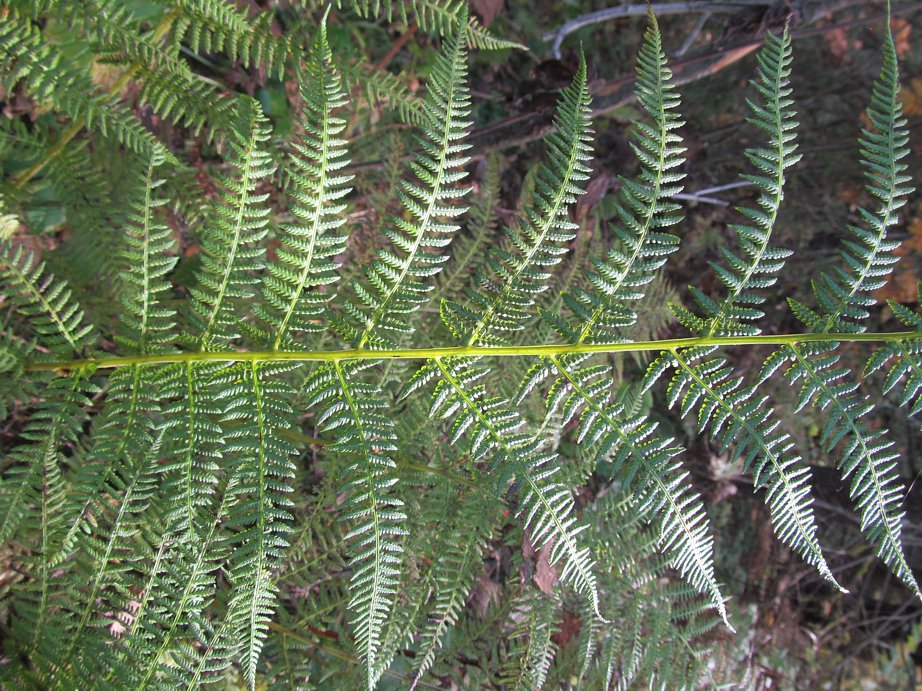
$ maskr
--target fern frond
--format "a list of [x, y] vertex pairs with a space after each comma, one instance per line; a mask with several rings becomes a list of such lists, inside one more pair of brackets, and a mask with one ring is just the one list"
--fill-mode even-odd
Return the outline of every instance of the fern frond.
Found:
[[536, 593], [527, 593], [514, 609], [515, 615], [520, 621], [508, 642], [510, 650], [501, 670], [501, 683], [507, 688], [523, 691], [530, 689], [539, 689], [543, 687], [552, 661], [556, 652], [556, 646], [552, 640], [552, 636], [555, 631], [554, 622], [556, 611], [556, 602], [552, 598]]
[[65, 282], [57, 280], [46, 271], [44, 262], [36, 261], [34, 255], [23, 247], [6, 240], [0, 240], [0, 285], [15, 307], [17, 313], [28, 320], [29, 327], [40, 345], [57, 354], [71, 354], [80, 352], [95, 342], [92, 326], [84, 323], [84, 315]]
[[[868, 192], [881, 203], [875, 214], [862, 208], [858, 212], [866, 227], [848, 226], [853, 237], [843, 242], [842, 257], [845, 267], [821, 275], [812, 288], [820, 309], [816, 312], [794, 299], [788, 300], [795, 315], [815, 333], [856, 333], [864, 331], [868, 310], [875, 302], [871, 292], [883, 286], [897, 258], [893, 253], [900, 243], [887, 237], [912, 188], [902, 159], [908, 154], [908, 132], [899, 97], [899, 80], [897, 56], [888, 24], [880, 76], [875, 83], [867, 115], [874, 130], [863, 130], [860, 141]], [[920, 599], [922, 593], [906, 560], [901, 541], [901, 491], [893, 447], [884, 430], [871, 430], [863, 419], [874, 407], [864, 394], [857, 393], [858, 384], [851, 379], [851, 370], [841, 365], [836, 342], [790, 345], [775, 351], [764, 363], [762, 380], [784, 366], [790, 382], [800, 384], [797, 409], [812, 405], [828, 412], [821, 434], [821, 444], [830, 453], [842, 444], [838, 464], [845, 477], [852, 477], [850, 495], [862, 513], [861, 527], [887, 565]]]
[[[88, 531], [81, 536], [77, 562], [68, 567], [87, 575], [82, 592], [65, 596], [64, 617], [71, 617], [73, 621], [60, 659], [59, 666], [66, 669], [78, 658], [88, 659], [88, 639], [95, 636], [83, 634], [88, 629], [98, 629], [107, 625], [104, 617], [93, 616], [98, 609], [112, 606], [111, 597], [126, 596], [125, 572], [130, 570], [132, 561], [138, 558], [136, 540], [144, 514], [156, 489], [156, 478], [152, 470], [152, 460], [158, 457], [162, 433], [153, 438], [131, 459], [134, 463], [125, 463], [107, 475], [103, 490], [91, 500], [97, 527], [102, 526], [100, 533]], [[106, 634], [98, 631], [104, 643]]]
[[846, 479], [853, 475], [849, 493], [862, 513], [861, 529], [877, 547], [879, 556], [918, 597], [922, 598], [916, 579], [906, 561], [900, 538], [903, 513], [900, 509], [902, 492], [892, 441], [888, 440], [885, 430], [872, 430], [861, 420], [874, 408], [865, 395], [855, 393], [859, 384], [850, 380], [851, 370], [838, 365], [840, 356], [835, 352], [837, 344], [813, 344], [787, 346], [777, 351], [766, 361], [762, 377], [787, 364], [785, 373], [792, 384], [801, 384], [795, 411], [812, 404], [827, 414], [820, 436], [820, 442], [825, 450], [832, 452], [842, 443], [838, 465]]
[[610, 457], [613, 465], [612, 476], [631, 487], [634, 474], [639, 475], [636, 492], [638, 505], [647, 507], [649, 514], [656, 516], [660, 526], [660, 548], [669, 555], [680, 574], [700, 592], [707, 594], [723, 620], [731, 630], [723, 598], [714, 574], [713, 543], [704, 509], [699, 496], [690, 486], [688, 474], [674, 458], [680, 450], [672, 445], [674, 440], [661, 437], [656, 431], [657, 425], [642, 416], [630, 416], [622, 405], [609, 401], [609, 367], [587, 367], [571, 372], [561, 358], [551, 355], [550, 360], [559, 378], [549, 394], [548, 415], [563, 409], [562, 422], [564, 426], [579, 415], [579, 443], [597, 447], [596, 456], [597, 461]]
[[299, 27], [290, 27], [285, 37], [276, 37], [272, 30], [272, 12], [262, 11], [250, 17], [233, 3], [213, 2], [206, 0], [174, 0], [171, 4], [179, 13], [172, 25], [171, 39], [175, 53], [184, 41], [194, 53], [224, 52], [233, 60], [238, 60], [246, 67], [253, 67], [262, 62], [270, 74], [280, 78], [284, 77], [284, 70], [291, 57], [298, 49]]
[[233, 547], [228, 562], [231, 589], [228, 613], [229, 629], [241, 644], [240, 660], [250, 689], [256, 687], [256, 668], [275, 605], [276, 585], [272, 571], [283, 559], [288, 546], [287, 535], [291, 528], [291, 481], [295, 471], [291, 458], [296, 450], [292, 444], [273, 432], [290, 426], [292, 388], [277, 378], [287, 367], [276, 365], [260, 365], [254, 362], [231, 370], [226, 374], [227, 386], [221, 399], [227, 401], [223, 419], [228, 431], [224, 449], [234, 459], [229, 470], [237, 481], [233, 488], [234, 504], [230, 507], [225, 525], [234, 530], [229, 542]]
[[[572, 343], [615, 338], [618, 329], [635, 323], [638, 315], [625, 303], [644, 297], [643, 287], [678, 246], [678, 238], [656, 230], [673, 225], [681, 218], [671, 196], [681, 191], [682, 140], [674, 131], [682, 124], [674, 112], [679, 102], [663, 50], [659, 28], [652, 13], [637, 65], [638, 99], [655, 124], [636, 124], [632, 145], [642, 165], [638, 180], [622, 179], [625, 202], [617, 210], [624, 227], [611, 226], [624, 247], [610, 250], [605, 260], [595, 260], [595, 269], [587, 275], [594, 292], [580, 290], [566, 297], [576, 318], [572, 322], [546, 311], [544, 315]], [[596, 463], [612, 455], [615, 476], [629, 486], [638, 474], [637, 491], [659, 511], [661, 547], [670, 554], [681, 574], [701, 591], [707, 593], [724, 620], [728, 618], [714, 574], [712, 539], [700, 500], [688, 485], [680, 464], [673, 461], [679, 450], [655, 432], [656, 424], [626, 412], [621, 405], [610, 402], [610, 367], [603, 365], [584, 366], [585, 356], [562, 355], [544, 358], [530, 368], [517, 396], [520, 402], [545, 378], [556, 377], [548, 395], [548, 417], [561, 413], [561, 426], [579, 418], [578, 443], [596, 447]]]
[[537, 440], [521, 430], [525, 422], [522, 417], [508, 407], [508, 401], [500, 397], [491, 396], [478, 380], [488, 371], [470, 358], [436, 358], [417, 373], [411, 385], [415, 389], [435, 377], [439, 377], [433, 394], [432, 414], [444, 418], [455, 417], [451, 432], [451, 443], [455, 443], [465, 434], [471, 439], [471, 458], [489, 457], [491, 466], [505, 473], [511, 471], [520, 483], [519, 497], [524, 529], [529, 531], [534, 545], [550, 547], [550, 564], [561, 563], [560, 580], [588, 598], [597, 616], [599, 597], [597, 582], [589, 549], [580, 543], [579, 535], [586, 527], [577, 523], [570, 491], [556, 476], [561, 469], [556, 455], [545, 451]]
[[426, 122], [418, 142], [421, 148], [409, 165], [418, 182], [403, 181], [397, 194], [408, 218], [392, 217], [393, 227], [383, 231], [396, 248], [379, 250], [367, 274], [368, 286], [356, 281], [354, 289], [360, 305], [346, 304], [352, 323], [342, 322], [340, 329], [345, 337], [359, 348], [370, 346], [374, 348], [395, 346], [392, 333], [408, 333], [411, 329], [404, 315], [418, 309], [426, 300], [430, 287], [423, 280], [440, 272], [447, 256], [438, 251], [449, 243], [458, 226], [449, 221], [466, 210], [455, 202], [467, 193], [469, 187], [457, 187], [467, 174], [463, 167], [469, 159], [461, 154], [470, 147], [463, 142], [469, 124], [470, 98], [466, 84], [467, 66], [466, 42], [463, 33], [457, 32], [448, 39], [438, 57], [430, 78], [425, 104]]
[[[44, 505], [34, 495], [44, 486], [40, 483], [50, 471], [49, 464], [53, 458], [59, 463], [62, 446], [74, 443], [87, 419], [86, 409], [91, 405], [89, 397], [98, 391], [80, 371], [72, 377], [55, 379], [48, 384], [40, 402], [21, 435], [25, 443], [16, 446], [6, 456], [12, 470], [0, 482], [0, 541], [5, 543], [12, 538], [23, 523], [32, 507]], [[43, 559], [48, 559], [50, 552], [43, 551]], [[45, 547], [50, 550], [53, 543], [46, 542]]]
[[338, 266], [333, 259], [345, 251], [346, 237], [337, 232], [344, 226], [346, 205], [341, 199], [352, 190], [346, 186], [354, 176], [339, 173], [349, 162], [345, 141], [342, 137], [346, 122], [335, 114], [347, 101], [339, 75], [333, 64], [324, 22], [319, 29], [301, 88], [304, 111], [298, 119], [305, 134], [294, 143], [290, 169], [292, 210], [298, 224], [281, 225], [281, 246], [275, 251], [279, 261], [269, 263], [263, 283], [263, 295], [267, 307], [257, 307], [257, 312], [269, 326], [266, 334], [274, 349], [297, 347], [297, 334], [322, 330], [318, 320], [331, 293], [321, 293], [318, 289], [338, 281]]
[[733, 457], [743, 459], [744, 468], [752, 472], [755, 487], [765, 488], [776, 535], [808, 563], [816, 567], [822, 576], [839, 587], [831, 573], [816, 538], [816, 528], [811, 503], [808, 471], [800, 462], [800, 457], [792, 453], [793, 443], [787, 433], [779, 430], [779, 421], [773, 419], [773, 411], [768, 397], [758, 393], [757, 387], [745, 384], [741, 376], [735, 376], [723, 357], [711, 357], [715, 349], [711, 347], [697, 347], [663, 354], [650, 365], [644, 384], [648, 388], [666, 371], [673, 368], [675, 372], [668, 386], [668, 402], [671, 407], [679, 406], [683, 418], [696, 410], [699, 429], [709, 429], [721, 452], [732, 448]]
[[[93, 48], [97, 62], [125, 67], [125, 75], [139, 86], [138, 99], [141, 104], [148, 105], [160, 116], [188, 127], [197, 135], [203, 130], [210, 139], [215, 133], [228, 133], [234, 124], [234, 101], [220, 94], [216, 88], [195, 74], [187, 63], [179, 57], [177, 52], [164, 45], [158, 28], [149, 33], [141, 33], [142, 24], [119, 0], [83, 0], [79, 2], [55, 0], [43, 4], [36, 14], [55, 17], [83, 30], [94, 42]], [[173, 8], [165, 13], [162, 26], [164, 31], [171, 26], [180, 10]]]
[[396, 74], [367, 65], [363, 60], [345, 64], [342, 73], [343, 85], [346, 91], [352, 94], [361, 94], [368, 106], [374, 108], [383, 104], [397, 115], [400, 121], [419, 129], [424, 129], [428, 120], [423, 103], [423, 98], [412, 92], [407, 83], [407, 77]]
[[750, 223], [732, 225], [739, 243], [742, 257], [727, 248], [720, 248], [728, 269], [712, 261], [711, 266], [729, 292], [718, 306], [697, 288], [691, 289], [707, 323], [706, 335], [760, 334], [760, 329], [748, 323], [762, 318], [765, 313], [758, 308], [765, 302], [764, 294], [756, 291], [773, 286], [786, 258], [792, 253], [788, 250], [772, 247], [769, 243], [783, 198], [786, 171], [802, 158], [796, 152], [796, 122], [789, 82], [792, 58], [791, 40], [786, 27], [781, 37], [768, 33], [763, 48], [757, 55], [759, 67], [758, 78], [749, 82], [763, 99], [763, 103], [748, 102], [753, 115], [747, 121], [769, 136], [769, 148], [746, 149], [746, 157], [758, 172], [740, 176], [759, 188], [758, 208], [736, 207]]
[[[767, 397], [757, 393], [757, 387], [746, 384], [741, 376], [734, 376], [724, 356], [711, 357], [714, 348], [703, 347], [665, 353], [649, 367], [644, 385], [649, 387], [668, 369], [676, 370], [668, 388], [669, 407], [679, 405], [683, 418], [696, 410], [699, 429], [708, 429], [723, 451], [733, 446], [733, 455], [744, 460], [745, 467], [752, 470], [756, 487], [766, 487], [776, 534], [828, 580], [835, 583], [816, 538], [816, 530], [809, 491], [808, 472], [791, 453], [793, 445], [788, 434], [779, 431]], [[744, 257], [726, 249], [721, 252], [730, 268], [712, 264], [729, 293], [719, 303], [692, 288], [703, 316], [674, 306], [679, 319], [688, 329], [700, 334], [756, 335], [761, 330], [750, 322], [763, 316], [756, 308], [765, 298], [756, 290], [774, 285], [774, 273], [780, 270], [789, 251], [772, 248], [769, 243], [783, 195], [786, 170], [798, 160], [794, 143], [796, 123], [788, 84], [792, 57], [790, 34], [786, 30], [780, 37], [769, 33], [758, 55], [758, 78], [750, 83], [760, 96], [759, 102], [748, 101], [752, 116], [749, 121], [768, 136], [770, 147], [747, 149], [746, 156], [757, 172], [742, 177], [759, 187], [758, 209], [738, 208], [750, 223], [733, 225]]]
[[[900, 397], [900, 405], [909, 407], [909, 415], [915, 415], [922, 411], [922, 339], [902, 339], [895, 342], [883, 345], [868, 359], [863, 373], [865, 377], [880, 370], [889, 364], [889, 370], [883, 385], [883, 392], [888, 393], [894, 389], [903, 388]], [[901, 304], [888, 299], [888, 306], [900, 322], [913, 331], [922, 332], [922, 316]]]
[[414, 19], [423, 32], [445, 36], [457, 30], [458, 26], [463, 24], [468, 44], [474, 49], [495, 50], [512, 48], [525, 50], [524, 46], [516, 42], [499, 38], [480, 25], [476, 18], [468, 16], [467, 3], [463, 0], [376, 0], [337, 0], [338, 8], [348, 4], [359, 16], [366, 17], [384, 16], [389, 22], [398, 18], [405, 24]]
[[432, 568], [432, 578], [434, 593], [434, 605], [428, 616], [428, 623], [421, 636], [421, 642], [415, 663], [414, 687], [433, 664], [447, 632], [455, 625], [468, 598], [478, 570], [482, 567], [481, 556], [488, 537], [483, 530], [483, 515], [492, 510], [484, 501], [464, 496], [462, 506], [452, 531], [446, 538], [437, 562]]
[[113, 139], [145, 158], [158, 157], [175, 164], [176, 159], [168, 149], [148, 131], [141, 124], [125, 107], [112, 98], [99, 94], [88, 73], [56, 45], [43, 39], [40, 31], [29, 21], [21, 18], [13, 11], [8, 11], [0, 30], [0, 82], [8, 92], [21, 81], [26, 91], [35, 98], [68, 115], [73, 121], [84, 123], [88, 128]]
[[54, 563], [62, 561], [74, 547], [76, 541], [81, 533], [91, 533], [98, 508], [98, 497], [104, 493], [114, 478], [127, 476], [138, 463], [138, 456], [152, 446], [153, 418], [159, 410], [160, 400], [153, 382], [151, 368], [135, 366], [114, 374], [110, 379], [105, 414], [96, 418], [93, 433], [95, 444], [73, 481], [68, 500], [62, 509], [69, 518], [67, 534], [61, 543], [60, 550], [51, 558]]
[[[216, 576], [231, 548], [218, 529], [226, 519], [229, 507], [235, 502], [237, 478], [232, 475], [219, 489], [220, 503], [213, 509], [209, 522], [200, 528], [195, 541], [182, 539], [182, 534], [189, 528], [167, 521], [171, 528], [163, 533], [173, 539], [167, 546], [167, 554], [159, 558], [164, 566], [160, 572], [156, 563], [150, 571], [155, 586], [145, 590], [147, 597], [136, 617], [127, 655], [138, 666], [136, 685], [139, 691], [155, 684], [162, 675], [178, 684], [189, 683], [189, 673], [199, 662], [196, 645], [202, 637], [201, 631], [206, 629], [205, 609], [213, 600], [217, 585]], [[229, 655], [226, 664], [231, 663], [233, 655]]]
[[261, 269], [264, 247], [260, 243], [267, 231], [269, 209], [263, 205], [268, 195], [256, 192], [259, 181], [274, 172], [275, 167], [269, 155], [261, 148], [269, 136], [268, 122], [253, 99], [241, 97], [239, 103], [238, 124], [228, 142], [232, 154], [231, 163], [238, 176], [222, 176], [218, 198], [211, 206], [202, 241], [202, 264], [197, 274], [198, 284], [191, 288], [188, 315], [194, 330], [187, 338], [199, 344], [201, 350], [211, 349], [234, 338], [238, 321], [235, 317], [235, 306], [242, 300], [250, 299], [254, 294], [252, 273]]
[[587, 86], [585, 61], [581, 59], [580, 65], [572, 83], [562, 92], [554, 120], [554, 130], [545, 140], [548, 158], [539, 169], [533, 203], [514, 226], [505, 228], [506, 242], [501, 249], [494, 248], [488, 255], [485, 272], [475, 273], [474, 280], [481, 290], [471, 288], [467, 292], [471, 307], [444, 300], [441, 306], [442, 320], [454, 335], [468, 345], [501, 343], [505, 333], [521, 329], [538, 294], [547, 290], [550, 277], [549, 269], [560, 262], [578, 226], [567, 218], [569, 207], [584, 190], [580, 185], [588, 178], [588, 161], [591, 154], [589, 108], [590, 97]]
[[637, 315], [626, 303], [644, 297], [642, 286], [647, 285], [678, 246], [678, 238], [664, 230], [681, 221], [680, 206], [671, 198], [682, 191], [684, 151], [681, 138], [675, 131], [684, 124], [676, 113], [680, 103], [663, 48], [659, 26], [651, 11], [636, 67], [637, 81], [636, 94], [639, 104], [654, 123], [635, 122], [631, 135], [631, 147], [640, 162], [640, 172], [637, 179], [621, 178], [623, 201], [616, 206], [620, 223], [608, 225], [620, 244], [610, 249], [605, 259], [592, 258], [593, 270], [586, 272], [590, 290], [576, 288], [564, 295], [564, 301], [574, 316], [575, 323], [565, 324], [561, 316], [544, 314], [569, 342], [579, 343], [618, 339], [622, 329], [636, 322]]
[[124, 308], [121, 321], [123, 334], [118, 339], [119, 344], [132, 352], [147, 353], [165, 350], [174, 337], [172, 331], [176, 311], [161, 304], [162, 297], [171, 288], [166, 278], [176, 265], [178, 258], [172, 255], [176, 249], [169, 228], [156, 218], [156, 210], [165, 204], [166, 200], [154, 198], [154, 194], [164, 183], [155, 176], [161, 161], [151, 158], [144, 172], [139, 172], [137, 184], [140, 193], [130, 212], [121, 257], [124, 268], [119, 276], [125, 287], [121, 292], [121, 301]]
[[872, 292], [882, 287], [897, 260], [894, 252], [900, 243], [888, 237], [888, 231], [898, 222], [897, 213], [913, 190], [911, 176], [906, 174], [908, 164], [901, 162], [909, 153], [907, 121], [902, 112], [902, 104], [899, 97], [899, 67], [892, 36], [888, 27], [883, 52], [883, 63], [880, 75], [874, 85], [871, 101], [866, 113], [872, 129], [863, 129], [860, 137], [861, 163], [865, 169], [866, 189], [880, 204], [875, 213], [859, 207], [858, 213], [864, 226], [849, 225], [851, 237], [843, 241], [842, 258], [845, 268], [837, 267], [832, 274], [824, 272], [811, 285], [820, 310], [816, 313], [794, 299], [789, 302], [799, 318], [814, 331], [824, 333], [833, 332], [844, 333], [861, 332], [866, 328], [860, 323], [869, 316], [868, 308], [875, 304]]
[[207, 511], [213, 500], [213, 494], [221, 476], [219, 462], [222, 456], [219, 450], [227, 433], [221, 419], [223, 405], [218, 396], [219, 388], [218, 384], [223, 368], [215, 364], [196, 364], [189, 362], [165, 368], [157, 374], [156, 385], [163, 401], [162, 408], [164, 423], [163, 459], [157, 470], [164, 478], [164, 489], [173, 500], [165, 511], [165, 520], [176, 532], [198, 530], [201, 511]]
[[355, 523], [345, 539], [353, 541], [350, 565], [352, 570], [350, 607], [356, 614], [355, 627], [360, 653], [366, 668], [366, 683], [372, 689], [389, 661], [378, 660], [383, 626], [394, 603], [397, 588], [402, 548], [399, 540], [406, 532], [403, 526], [406, 519], [401, 502], [388, 491], [397, 480], [394, 462], [389, 456], [396, 448], [392, 422], [380, 412], [388, 407], [376, 385], [360, 381], [356, 376], [367, 364], [347, 361], [317, 368], [305, 385], [308, 406], [319, 405], [318, 426], [323, 431], [336, 431], [336, 440], [328, 449], [354, 460], [347, 469], [344, 489], [348, 494], [342, 519]]
[[485, 173], [480, 185], [480, 189], [473, 202], [469, 213], [470, 221], [466, 228], [467, 232], [460, 235], [452, 246], [452, 255], [447, 270], [439, 275], [436, 288], [431, 299], [432, 304], [439, 304], [442, 297], [454, 299], [463, 288], [463, 282], [469, 279], [472, 269], [488, 250], [494, 240], [496, 229], [496, 207], [498, 200], [501, 171], [498, 157], [494, 155], [487, 159]]

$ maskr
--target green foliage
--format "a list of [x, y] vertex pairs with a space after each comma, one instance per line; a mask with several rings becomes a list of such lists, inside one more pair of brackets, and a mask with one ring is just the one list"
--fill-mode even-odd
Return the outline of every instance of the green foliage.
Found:
[[[641, 116], [630, 137], [640, 170], [624, 179], [610, 232], [585, 248], [589, 262], [564, 262], [582, 232], [573, 210], [591, 175], [591, 101], [585, 60], [560, 96], [526, 202], [499, 231], [500, 161], [488, 160], [471, 206], [469, 48], [507, 46], [470, 20], [464, 2], [339, 2], [341, 11], [410, 22], [441, 39], [422, 96], [411, 95], [391, 76], [369, 85], [368, 70], [331, 50], [333, 16], [327, 8], [300, 62], [311, 2], [250, 12], [215, 0], [146, 3], [33, 1], [0, 4], [0, 83], [43, 108], [32, 131], [1, 123], [2, 155], [21, 158], [4, 181], [4, 234], [0, 244], [0, 386], [16, 432], [0, 480], [0, 535], [24, 577], [7, 592], [4, 685], [50, 688], [171, 688], [213, 685], [328, 688], [425, 687], [433, 679], [466, 687], [691, 687], [705, 680], [714, 627], [734, 622], [720, 582], [722, 557], [678, 442], [663, 425], [663, 409], [674, 407], [764, 488], [776, 536], [835, 586], [817, 537], [808, 472], [764, 388], [776, 370], [801, 386], [796, 404], [824, 417], [819, 440], [850, 482], [864, 533], [893, 574], [920, 595], [903, 551], [897, 454], [885, 431], [870, 424], [874, 378], [860, 381], [840, 362], [842, 343], [877, 342], [865, 372], [888, 371], [879, 389], [897, 391], [912, 415], [922, 409], [922, 316], [890, 303], [905, 332], [867, 333], [865, 323], [896, 259], [891, 231], [909, 192], [907, 128], [899, 107], [897, 57], [889, 35], [860, 146], [870, 194], [878, 203], [844, 241], [841, 267], [814, 281], [815, 307], [789, 300], [805, 332], [766, 336], [759, 327], [790, 252], [772, 244], [788, 171], [798, 160], [790, 33], [768, 36], [759, 53], [749, 108], [758, 143], [746, 151], [757, 199], [731, 228], [737, 242], [713, 266], [721, 294], [692, 286], [696, 308], [672, 307], [687, 338], [645, 341], [641, 315], [679, 242], [685, 166], [679, 96], [652, 13], [635, 69]], [[386, 96], [414, 133], [414, 150], [367, 225], [357, 224], [351, 146], [363, 95], [367, 102]], [[298, 82], [292, 137], [280, 142], [257, 100], [227, 95], [196, 74], [183, 55], [207, 56]], [[50, 194], [79, 246], [102, 224], [112, 225], [81, 266], [43, 261], [42, 230], [22, 231]], [[220, 152], [218, 172], [189, 155], [203, 186], [190, 196], [172, 139], [140, 124], [120, 88], [134, 81], [136, 103]], [[618, 385], [613, 353], [655, 353], [642, 385], [655, 406]], [[736, 371], [727, 349], [777, 345], [758, 378]], [[103, 94], [93, 76], [99, 64], [120, 70], [116, 85]], [[88, 274], [112, 276], [94, 302]], [[126, 162], [110, 170], [98, 160], [116, 154]], [[280, 39], [272, 22], [289, 20]], [[561, 265], [571, 276], [556, 290]], [[119, 306], [101, 310], [110, 292]]]

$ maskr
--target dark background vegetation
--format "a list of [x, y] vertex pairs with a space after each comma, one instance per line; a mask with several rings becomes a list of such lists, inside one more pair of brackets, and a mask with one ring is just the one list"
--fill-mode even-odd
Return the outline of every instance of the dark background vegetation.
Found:
[[[798, 102], [803, 159], [791, 176], [776, 241], [796, 251], [775, 294], [808, 297], [809, 279], [835, 261], [840, 241], [859, 204], [870, 202], [860, 175], [856, 140], [879, 61], [885, 7], [876, 2], [765, 2], [707, 13], [696, 11], [661, 17], [665, 45], [680, 79], [688, 156], [686, 190], [689, 194], [686, 222], [679, 228], [683, 246], [653, 290], [659, 304], [642, 317], [646, 337], [684, 336], [663, 305], [687, 300], [689, 282], [713, 294], [717, 279], [708, 264], [732, 238], [733, 204], [754, 201], [755, 191], [741, 186], [694, 198], [699, 191], [734, 183], [746, 165], [741, 152], [753, 142], [754, 130], [744, 122], [746, 84], [755, 71], [752, 48], [765, 30], [779, 29], [790, 15], [795, 41], [793, 84]], [[831, 568], [850, 595], [836, 594], [773, 537], [767, 508], [742, 472], [687, 423], [668, 417], [662, 421], [689, 451], [684, 458], [708, 506], [717, 536], [717, 562], [743, 633], [716, 632], [724, 652], [712, 661], [753, 688], [890, 688], [913, 688], [922, 683], [922, 608], [874, 556], [858, 531], [858, 520], [844, 487], [820, 448], [814, 414], [794, 415], [786, 383], [775, 383], [779, 409], [802, 454], [814, 468], [815, 508]], [[545, 132], [556, 96], [575, 71], [580, 45], [587, 59], [595, 102], [596, 157], [588, 194], [578, 205], [577, 259], [606, 238], [621, 175], [631, 175], [637, 164], [627, 143], [630, 119], [638, 114], [630, 99], [632, 66], [643, 34], [644, 16], [626, 17], [585, 27], [566, 37], [557, 59], [544, 35], [580, 15], [617, 4], [600, 0], [470, 0], [471, 9], [497, 36], [522, 43], [529, 50], [474, 53], [471, 72], [475, 109], [474, 153], [498, 156], [503, 170], [499, 207], [510, 219], [541, 151], [536, 140]], [[424, 82], [433, 57], [432, 40], [411, 24], [340, 20], [334, 12], [329, 29], [335, 54], [352, 56], [393, 75], [413, 92]], [[359, 173], [351, 254], [358, 258], [372, 251], [374, 198], [387, 194], [407, 129], [372, 103], [362, 122], [353, 123], [355, 172]], [[892, 24], [902, 65], [904, 104], [912, 132], [910, 170], [922, 185], [922, 3], [895, 3]], [[259, 67], [247, 69], [219, 54], [207, 63], [194, 54], [195, 70], [230, 90], [251, 93], [262, 102], [281, 141], [294, 129], [295, 81], [270, 79]], [[875, 424], [890, 427], [904, 460], [901, 469], [908, 491], [904, 540], [911, 565], [922, 573], [922, 434], [892, 400], [879, 407]], [[893, 283], [878, 296], [915, 304], [915, 284], [922, 276], [922, 197], [917, 193], [909, 201], [897, 232], [904, 241], [904, 258]], [[147, 124], [190, 155], [187, 189], [192, 196], [210, 191], [196, 186], [219, 161], [219, 151], [202, 138], [151, 119]], [[31, 227], [46, 231], [33, 240], [53, 261], [69, 261], [67, 225], [50, 198], [45, 211], [28, 219]], [[3, 95], [2, 116], [27, 121], [40, 117], [35, 103], [16, 93]], [[786, 332], [799, 328], [784, 303], [770, 307], [763, 331]], [[731, 353], [739, 371], [758, 366], [765, 352]], [[884, 308], [875, 311], [873, 330], [896, 329], [892, 315]], [[635, 381], [643, 363], [626, 358], [621, 369], [626, 383]], [[189, 261], [182, 265], [191, 272], [197, 248], [177, 225]], [[284, 31], [285, 3], [248, 0], [256, 8], [280, 5], [278, 31]], [[76, 289], [83, 293], [105, 291], [91, 275]], [[16, 435], [15, 422], [0, 432], [0, 444], [7, 448]], [[852, 364], [860, 369], [865, 351], [855, 348]], [[144, 0], [130, 1], [137, 13], [145, 12]]]

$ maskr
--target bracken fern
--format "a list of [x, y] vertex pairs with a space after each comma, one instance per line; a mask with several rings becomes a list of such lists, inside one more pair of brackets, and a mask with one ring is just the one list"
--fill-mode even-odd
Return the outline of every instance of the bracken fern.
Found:
[[[524, 688], [580, 683], [587, 688], [690, 687], [700, 681], [708, 630], [734, 619], [718, 579], [719, 551], [680, 446], [642, 397], [661, 394], [764, 490], [777, 537], [836, 587], [819, 542], [807, 469], [764, 388], [777, 370], [800, 386], [795, 405], [824, 416], [819, 439], [850, 483], [863, 531], [885, 564], [919, 597], [904, 549], [895, 445], [869, 419], [875, 405], [841, 360], [840, 343], [877, 343], [865, 369], [915, 414], [922, 410], [922, 317], [903, 305], [889, 304], [906, 331], [869, 334], [864, 323], [897, 258], [891, 231], [910, 190], [907, 125], [899, 107], [897, 55], [889, 33], [859, 147], [875, 209], [862, 211], [842, 249], [842, 265], [813, 281], [815, 306], [789, 299], [803, 333], [764, 335], [760, 325], [790, 253], [772, 240], [798, 146], [790, 32], [768, 35], [758, 55], [748, 112], [760, 141], [745, 152], [757, 201], [739, 208], [734, 242], [712, 266], [721, 287], [716, 293], [691, 286], [695, 307], [672, 306], [686, 337], [638, 341], [641, 309], [679, 244], [685, 162], [679, 96], [652, 12], [636, 66], [636, 94], [642, 113], [630, 136], [639, 172], [623, 179], [614, 220], [559, 292], [554, 277], [582, 232], [572, 212], [590, 177], [593, 139], [586, 61], [560, 95], [526, 202], [499, 230], [500, 163], [489, 159], [472, 206], [468, 49], [511, 47], [476, 24], [462, 2], [337, 2], [340, 11], [414, 21], [441, 45], [420, 96], [388, 74], [369, 86], [366, 66], [340, 59], [331, 48], [330, 8], [292, 2], [284, 38], [273, 31], [274, 13], [210, 0], [167, 1], [151, 23], [138, 19], [121, 2], [0, 2], [0, 82], [67, 120], [61, 130], [0, 125], [2, 150], [24, 151], [24, 165], [4, 181], [3, 237], [0, 243], [2, 409], [26, 411], [0, 482], [0, 532], [24, 577], [9, 590], [3, 684], [49, 688], [190, 688], [204, 684], [333, 688], [420, 687], [457, 676], [457, 659], [464, 659], [466, 685]], [[92, 269], [106, 267], [119, 308], [99, 312], [47, 266], [22, 240], [19, 225], [48, 188], [60, 193], [67, 218], [88, 233], [104, 220], [115, 224], [111, 257], [87, 249]], [[353, 221], [352, 114], [383, 99], [416, 134], [399, 183], [364, 228]], [[259, 102], [245, 95], [227, 96], [197, 75], [182, 55], [205, 53], [298, 81], [293, 136], [280, 147]], [[179, 155], [135, 117], [120, 88], [135, 82], [137, 103], [218, 147], [225, 161], [194, 208], [183, 194]], [[55, 12], [92, 58], [122, 71], [108, 93], [92, 80], [89, 61], [68, 63], [62, 48], [43, 34]], [[612, 353], [652, 353], [640, 393], [615, 386]], [[93, 211], [111, 184], [93, 161], [109, 151], [126, 159], [112, 210]], [[728, 348], [776, 346], [757, 377], [735, 371]], [[561, 644], [564, 617], [580, 621], [572, 642]], [[598, 492], [574, 495], [590, 476]], [[563, 453], [570, 429], [580, 450]]]

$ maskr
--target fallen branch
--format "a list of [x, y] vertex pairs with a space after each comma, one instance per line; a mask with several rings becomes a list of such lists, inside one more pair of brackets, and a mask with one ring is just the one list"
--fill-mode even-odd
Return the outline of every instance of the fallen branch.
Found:
[[650, 9], [658, 17], [674, 14], [707, 13], [737, 13], [743, 7], [765, 6], [769, 3], [764, 0], [732, 0], [725, 2], [713, 2], [709, 0], [693, 0], [689, 2], [675, 2], [652, 4], [623, 5], [599, 10], [579, 16], [566, 22], [556, 30], [545, 33], [542, 38], [546, 42], [553, 41], [551, 53], [555, 60], [561, 58], [560, 47], [566, 36], [586, 26], [632, 16], [645, 16]]

